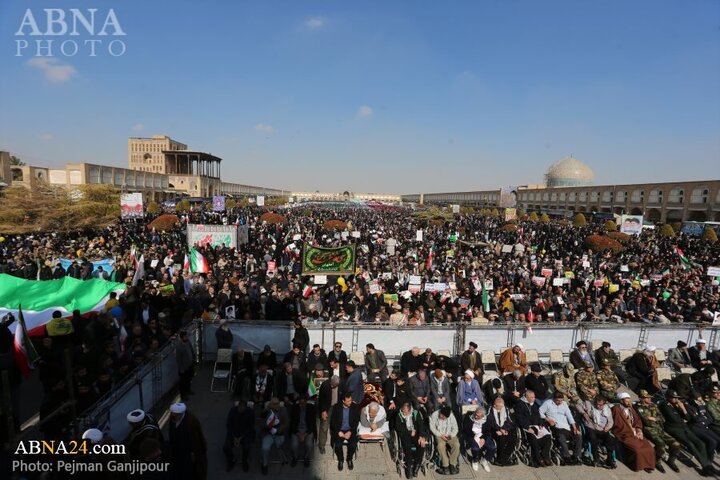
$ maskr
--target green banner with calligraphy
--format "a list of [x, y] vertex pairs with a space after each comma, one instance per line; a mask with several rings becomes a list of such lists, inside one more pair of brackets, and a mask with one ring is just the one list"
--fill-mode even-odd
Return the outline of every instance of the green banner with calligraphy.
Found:
[[302, 275], [346, 275], [355, 273], [355, 246], [348, 246], [333, 248], [329, 248], [317, 247], [306, 245], [303, 252]]

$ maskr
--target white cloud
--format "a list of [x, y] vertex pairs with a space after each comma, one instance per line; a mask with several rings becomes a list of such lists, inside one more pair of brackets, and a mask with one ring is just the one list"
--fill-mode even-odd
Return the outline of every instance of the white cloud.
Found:
[[71, 79], [71, 77], [77, 73], [77, 70], [71, 65], [60, 61], [54, 58], [38, 57], [31, 59], [26, 62], [27, 65], [37, 68], [42, 72], [47, 80], [54, 83], [58, 83], [65, 82]]
[[144, 124], [140, 123], [133, 125], [132, 130], [138, 132], [139, 132], [145, 129], [145, 128]]
[[374, 110], [370, 107], [366, 105], [364, 105], [359, 108], [357, 112], [357, 116], [361, 118], [368, 118], [372, 116], [374, 112]]
[[271, 135], [269, 134], [274, 134], [276, 131], [274, 127], [270, 125], [266, 124], [259, 123], [254, 127], [255, 131], [264, 134]]
[[43, 133], [39, 135], [38, 138], [43, 141], [50, 141], [54, 139], [54, 135], [51, 133]]
[[322, 17], [312, 17], [305, 22], [306, 27], [313, 30], [318, 29], [326, 25], [326, 19]]

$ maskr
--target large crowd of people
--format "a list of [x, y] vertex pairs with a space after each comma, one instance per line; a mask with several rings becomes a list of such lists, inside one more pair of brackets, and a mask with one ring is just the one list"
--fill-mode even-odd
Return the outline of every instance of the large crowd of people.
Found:
[[[522, 350], [506, 352], [498, 361], [504, 376], [483, 382], [482, 364], [472, 346], [458, 359], [437, 357], [431, 352], [410, 352], [404, 363], [426, 358], [419, 368], [393, 371], [382, 352], [369, 345], [365, 365], [354, 365], [341, 350], [326, 355], [303, 334], [303, 322], [379, 323], [410, 327], [429, 324], [570, 323], [591, 322], [712, 323], [720, 298], [716, 281], [705, 272], [720, 255], [720, 246], [681, 234], [665, 238], [656, 228], [628, 238], [621, 252], [590, 250], [584, 239], [603, 230], [603, 224], [578, 227], [557, 220], [547, 223], [519, 220], [509, 229], [498, 215], [460, 214], [449, 221], [425, 220], [401, 208], [331, 208], [314, 205], [282, 209], [282, 221], [262, 222], [262, 208], [238, 208], [226, 213], [194, 211], [181, 215], [175, 226], [162, 232], [148, 227], [149, 219], [125, 220], [95, 231], [0, 236], [0, 273], [42, 281], [70, 276], [80, 279], [100, 278], [127, 283], [125, 293], [110, 300], [103, 311], [87, 316], [76, 313], [62, 336], [47, 331], [33, 339], [40, 358], [36, 366], [44, 392], [39, 421], [45, 439], [67, 437], [72, 420], [172, 340], [177, 351], [183, 397], [189, 396], [195, 358], [182, 329], [194, 319], [222, 323], [228, 316], [245, 320], [281, 320], [297, 322], [296, 342], [278, 367], [276, 353], [266, 350], [259, 358], [237, 351], [237, 395], [269, 408], [271, 420], [259, 434], [264, 453], [289, 437], [295, 459], [304, 460], [316, 439], [321, 450], [329, 434], [341, 467], [352, 468], [353, 442], [386, 424], [399, 434], [409, 475], [417, 474], [420, 452], [430, 435], [451, 450], [442, 459], [441, 473], [455, 473], [456, 436], [472, 449], [473, 465], [489, 468], [489, 462], [507, 463], [507, 452], [517, 441], [517, 428], [530, 435], [535, 465], [547, 463], [546, 429], [554, 439], [564, 439], [563, 462], [577, 461], [577, 432], [584, 431], [593, 446], [614, 452], [613, 438], [627, 446], [650, 437], [630, 416], [626, 399], [616, 397], [615, 379], [638, 393], [662, 391], [653, 379], [652, 356], [640, 351], [627, 365], [578, 349], [556, 384], [550, 386], [534, 365], [521, 365]], [[209, 265], [208, 273], [194, 273], [184, 268], [188, 249], [184, 224], [240, 224], [248, 230], [247, 241], [236, 246], [198, 246]], [[325, 283], [302, 275], [301, 256], [304, 245], [332, 247], [356, 244], [355, 274], [329, 277]], [[689, 353], [681, 342], [668, 359], [674, 367], [693, 366], [699, 371], [680, 383], [675, 391], [708, 394], [706, 375], [720, 364], [714, 352]], [[0, 327], [0, 368], [8, 371], [15, 403], [21, 378], [12, 358], [11, 316]], [[303, 397], [310, 377], [321, 374], [330, 380], [321, 385], [317, 403], [306, 403]], [[250, 424], [242, 402], [228, 418], [228, 428], [247, 428]], [[688, 405], [683, 418], [687, 421], [697, 398], [686, 393], [678, 402], [670, 394], [668, 405]], [[94, 267], [93, 260], [114, 259], [111, 273]], [[346, 229], [327, 229], [324, 223], [337, 218], [346, 223]], [[244, 448], [250, 448], [250, 437], [232, 435]], [[219, 328], [218, 344], [227, 343], [228, 329]], [[318, 413], [319, 425], [308, 421], [312, 408]], [[376, 398], [362, 412], [359, 405], [374, 394]], [[483, 407], [461, 415], [464, 404]], [[655, 469], [655, 461], [637, 465]], [[327, 410], [328, 402], [344, 406]], [[71, 389], [74, 405], [67, 407]], [[66, 269], [59, 259], [71, 260]], [[497, 394], [508, 388], [513, 394]]]

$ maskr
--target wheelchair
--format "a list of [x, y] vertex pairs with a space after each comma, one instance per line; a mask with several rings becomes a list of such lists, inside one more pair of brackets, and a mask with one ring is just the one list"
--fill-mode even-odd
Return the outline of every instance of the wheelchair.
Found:
[[[423, 476], [426, 476], [433, 471], [436, 465], [436, 457], [439, 457], [436, 448], [434, 437], [429, 431], [425, 438], [427, 443], [424, 449], [423, 456], [420, 460], [418, 467]], [[396, 430], [391, 430], [391, 434], [390, 443], [394, 446], [389, 449], [392, 461], [395, 463], [398, 475], [401, 479], [407, 465], [405, 455], [405, 450], [403, 449], [400, 436]], [[415, 446], [411, 450], [415, 451]]]
[[[517, 427], [518, 442], [514, 454], [517, 460], [527, 466], [531, 466], [533, 462], [532, 448], [526, 431], [519, 427]], [[549, 434], [551, 443], [550, 454], [550, 459], [553, 465], [559, 466], [561, 464], [562, 458], [560, 447], [557, 444], [551, 430]]]

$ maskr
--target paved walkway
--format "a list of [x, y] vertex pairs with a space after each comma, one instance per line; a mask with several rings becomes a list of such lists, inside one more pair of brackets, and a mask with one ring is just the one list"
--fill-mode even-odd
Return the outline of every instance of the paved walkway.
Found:
[[[288, 465], [270, 464], [268, 476], [261, 475], [259, 464], [259, 444], [252, 449], [249, 472], [244, 474], [239, 464], [230, 472], [226, 472], [224, 456], [222, 450], [225, 437], [225, 420], [233, 401], [227, 393], [210, 393], [211, 366], [205, 366], [193, 381], [194, 394], [187, 402], [188, 407], [200, 420], [208, 443], [209, 479], [235, 479], [239, 478], [276, 480], [289, 478], [296, 479], [345, 479], [350, 480], [399, 479], [397, 472], [386, 448], [384, 454], [378, 445], [361, 445], [353, 471], [344, 470], [339, 472], [331, 450], [327, 447], [325, 455], [320, 455], [316, 447], [314, 459], [307, 469], [300, 462], [295, 468]], [[614, 470], [581, 466], [553, 467], [535, 469], [522, 465], [507, 467], [491, 467], [491, 472], [487, 473], [482, 470], [476, 472], [462, 460], [460, 474], [453, 476], [440, 475], [429, 471], [425, 477], [420, 473], [418, 479], [453, 479], [458, 480], [489, 479], [586, 480], [629, 480], [634, 479], [661, 480], [685, 480], [702, 478], [695, 469], [682, 465], [680, 473], [676, 474], [668, 469], [665, 475], [656, 471], [650, 474], [644, 472], [636, 473], [621, 464]], [[275, 451], [272, 458], [278, 458]]]

